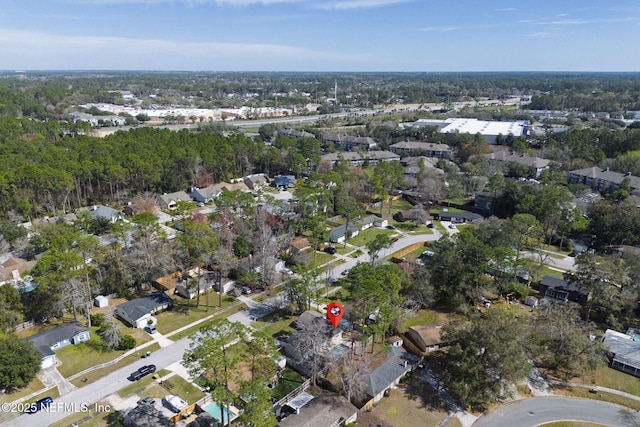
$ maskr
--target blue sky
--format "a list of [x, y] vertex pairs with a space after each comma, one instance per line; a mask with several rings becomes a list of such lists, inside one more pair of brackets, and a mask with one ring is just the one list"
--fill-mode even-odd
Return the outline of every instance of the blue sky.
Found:
[[0, 0], [0, 69], [11, 70], [302, 71], [399, 71], [403, 72], [446, 71], [640, 71], [640, 0], [533, 0], [322, 0]]

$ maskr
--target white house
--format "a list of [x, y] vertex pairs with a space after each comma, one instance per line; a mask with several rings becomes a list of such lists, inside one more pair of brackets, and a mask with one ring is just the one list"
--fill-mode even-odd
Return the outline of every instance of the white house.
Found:
[[159, 196], [158, 198], [162, 209], [167, 209], [172, 210], [176, 208], [178, 201], [191, 202], [192, 198], [184, 191], [179, 191], [177, 192], [169, 193], [165, 193]]
[[42, 356], [41, 367], [43, 369], [57, 365], [57, 359], [54, 351], [72, 344], [78, 344], [90, 340], [90, 331], [79, 322], [75, 321], [57, 327], [52, 329], [40, 332], [26, 339], [33, 344], [35, 349], [39, 351]]

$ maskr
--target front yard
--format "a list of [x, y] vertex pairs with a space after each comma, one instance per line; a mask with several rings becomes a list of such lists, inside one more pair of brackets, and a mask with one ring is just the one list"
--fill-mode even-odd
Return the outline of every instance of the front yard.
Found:
[[370, 413], [362, 412], [358, 419], [358, 426], [373, 427], [383, 426], [388, 427], [405, 427], [422, 426], [429, 427], [436, 426], [448, 415], [448, 409], [430, 386], [414, 378], [410, 378], [407, 382], [405, 391], [397, 390], [390, 390], [388, 397], [384, 397]]
[[222, 296], [222, 308], [218, 308], [219, 296], [216, 292], [209, 295], [209, 303], [207, 307], [205, 294], [200, 296], [200, 306], [196, 309], [196, 300], [195, 298], [190, 301], [180, 297], [176, 297], [172, 309], [159, 313], [153, 316], [158, 320], [156, 327], [161, 334], [165, 335], [187, 325], [210, 315], [216, 314], [220, 310], [224, 309], [237, 302], [235, 298], [229, 295]]

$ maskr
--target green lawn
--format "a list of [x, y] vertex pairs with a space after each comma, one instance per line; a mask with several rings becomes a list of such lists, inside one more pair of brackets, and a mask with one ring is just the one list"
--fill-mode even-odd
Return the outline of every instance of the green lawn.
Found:
[[36, 376], [27, 386], [12, 393], [0, 393], [0, 403], [12, 402], [19, 399], [29, 395], [39, 390], [44, 389], [44, 384]]
[[26, 401], [28, 403], [33, 403], [42, 398], [49, 396], [55, 399], [55, 398], [59, 397], [59, 391], [57, 387], [57, 386], [31, 398]]
[[133, 394], [140, 390], [145, 388], [155, 381], [155, 378], [161, 378], [171, 373], [171, 372], [165, 369], [163, 369], [152, 375], [146, 376], [139, 380], [134, 382], [123, 388], [118, 391], [118, 395], [123, 398]]
[[[134, 353], [109, 366], [91, 371], [86, 374], [71, 381], [76, 387], [82, 387], [100, 379], [110, 373], [128, 365], [141, 358], [142, 352], [150, 351], [152, 352], [161, 349], [157, 343], [154, 343]], [[95, 361], [91, 364], [91, 359], [88, 359], [88, 353], [80, 355], [70, 356], [69, 360], [75, 360], [86, 366], [82, 369], [73, 369], [74, 373], [76, 373], [86, 369], [87, 365], [92, 366], [103, 362], [99, 362]], [[120, 350], [116, 356], [122, 354]], [[62, 366], [58, 369], [62, 373]], [[109, 360], [112, 360], [116, 357], [113, 357]], [[67, 375], [62, 374], [66, 377]]]
[[95, 332], [95, 328], [92, 328], [92, 335], [89, 341], [81, 344], [67, 346], [57, 351], [56, 355], [61, 364], [58, 368], [59, 371], [65, 378], [82, 371], [93, 366], [111, 361], [124, 353], [122, 350], [105, 350], [103, 346], [103, 341]]
[[[205, 295], [201, 295], [200, 300], [200, 305], [197, 309], [195, 298], [188, 303], [186, 299], [181, 298], [176, 300], [176, 305], [170, 310], [159, 313], [155, 315], [158, 321], [156, 327], [160, 333], [165, 334], [175, 331], [175, 330], [220, 311], [218, 306], [219, 298], [218, 294], [213, 293], [209, 295], [209, 305], [207, 310]], [[222, 307], [223, 309], [237, 302], [235, 298], [229, 295], [225, 295], [222, 299]]]
[[[103, 402], [100, 402], [97, 406], [98, 412], [93, 412], [96, 407], [92, 406], [90, 411], [86, 413], [80, 412], [69, 416], [58, 422], [50, 425], [52, 427], [67, 427], [72, 425], [76, 425], [84, 427], [106, 427], [123, 425], [123, 415], [114, 408]], [[101, 409], [106, 409], [109, 408], [109, 410], [101, 411]]]
[[324, 252], [318, 251], [316, 251], [315, 256], [316, 260], [314, 265], [314, 254], [312, 253], [309, 254], [309, 264], [313, 267], [318, 267], [328, 263], [335, 259], [335, 257], [334, 256]]
[[440, 322], [444, 323], [451, 319], [448, 314], [434, 311], [435, 310], [419, 310], [416, 315], [408, 318], [406, 318], [403, 324], [406, 330], [407, 329], [413, 326], [422, 325], [436, 322]]
[[274, 401], [278, 401], [294, 390], [304, 382], [304, 379], [298, 374], [294, 371], [289, 369], [284, 369], [281, 374], [281, 376], [276, 387], [272, 389], [272, 398]]
[[177, 375], [175, 375], [161, 382], [160, 385], [172, 394], [179, 396], [190, 404], [194, 403], [206, 395], [204, 392], [188, 381]]
[[434, 227], [440, 231], [445, 233], [446, 229], [442, 224], [440, 221], [433, 221]]
[[[185, 337], [189, 336], [195, 333], [203, 327], [211, 322], [211, 320], [209, 320], [188, 328], [178, 333], [171, 335], [171, 340], [178, 340]], [[240, 303], [231, 308], [214, 315], [212, 320], [222, 318], [226, 318], [231, 315], [246, 309], [247, 307], [244, 303]]]
[[[413, 206], [405, 199], [400, 199], [392, 202], [392, 206], [390, 211], [391, 215], [392, 215], [402, 210], [410, 210]], [[383, 211], [386, 214], [390, 213], [389, 212], [388, 205], [385, 204]], [[375, 214], [379, 216], [379, 211]]]
[[394, 230], [385, 229], [381, 229], [373, 227], [366, 230], [362, 231], [355, 237], [347, 241], [352, 245], [361, 247], [366, 245], [370, 241], [374, 240], [377, 235], [382, 234], [389, 236], [395, 234]]
[[[278, 320], [272, 323], [267, 322], [263, 321], [254, 322], [252, 325], [254, 328], [259, 329], [270, 335], [274, 337], [291, 334], [294, 331], [290, 324], [298, 317], [296, 316], [287, 316], [286, 318]], [[262, 327], [266, 325], [269, 326]]]

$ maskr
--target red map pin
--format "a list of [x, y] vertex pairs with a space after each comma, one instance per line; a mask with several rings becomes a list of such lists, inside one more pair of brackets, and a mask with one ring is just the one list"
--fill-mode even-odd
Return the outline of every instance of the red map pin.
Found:
[[334, 301], [327, 306], [327, 317], [335, 328], [337, 327], [344, 313], [344, 307], [339, 303]]

